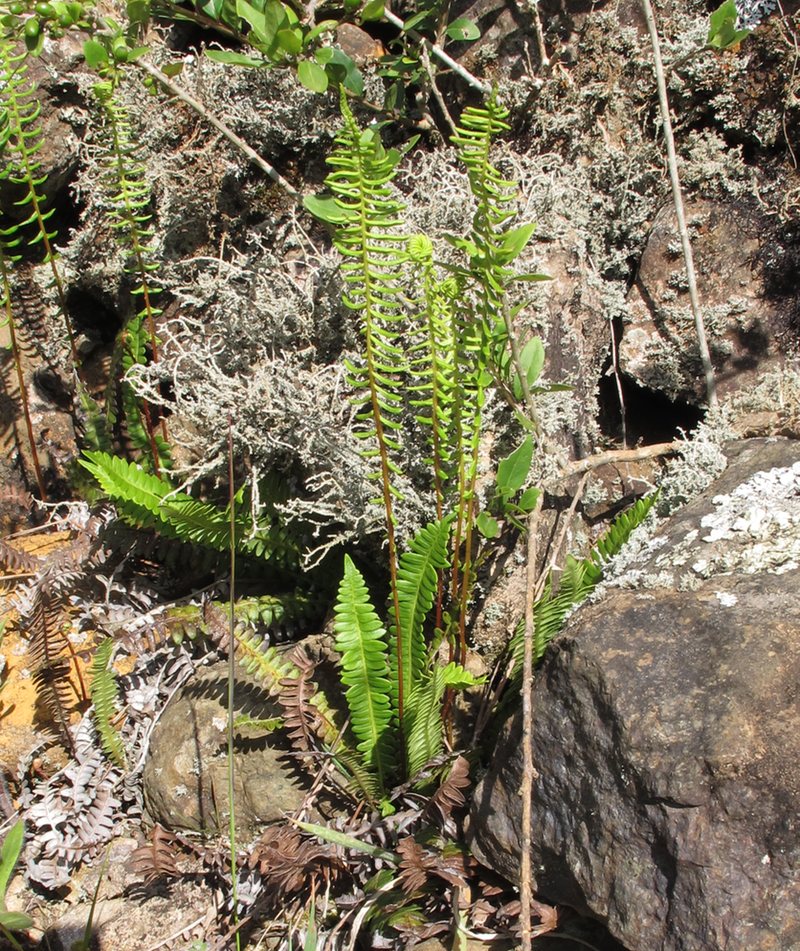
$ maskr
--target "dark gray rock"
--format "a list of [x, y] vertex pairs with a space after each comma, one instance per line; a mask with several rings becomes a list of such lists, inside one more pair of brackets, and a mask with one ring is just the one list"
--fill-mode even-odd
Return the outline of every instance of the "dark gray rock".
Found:
[[[145, 801], [151, 817], [168, 828], [213, 832], [226, 831], [228, 818], [228, 786], [226, 744], [226, 717], [227, 665], [221, 662], [198, 675], [166, 709], [154, 730], [143, 777]], [[235, 799], [237, 832], [246, 836], [260, 825], [294, 812], [304, 800], [305, 792], [292, 777], [291, 763], [285, 751], [270, 745], [268, 738], [238, 741], [235, 754]], [[268, 703], [267, 693], [248, 683], [238, 683], [236, 696], [237, 710], [246, 710], [251, 716], [265, 718], [278, 714]]]
[[[800, 551], [800, 442], [751, 440], [733, 448], [727, 472], [699, 498], [667, 523], [599, 602], [578, 611], [538, 672], [535, 690], [534, 868], [538, 890], [550, 901], [567, 904], [604, 922], [629, 951], [789, 951], [800, 948], [800, 712], [796, 703], [800, 678], [800, 605], [797, 598]], [[519, 716], [503, 732], [490, 771], [476, 792], [471, 815], [471, 841], [476, 855], [512, 880], [518, 874], [521, 772]]]

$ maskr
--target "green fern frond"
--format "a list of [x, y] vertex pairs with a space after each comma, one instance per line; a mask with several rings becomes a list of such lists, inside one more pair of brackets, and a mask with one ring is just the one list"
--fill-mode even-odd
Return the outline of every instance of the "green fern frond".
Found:
[[[185, 493], [177, 492], [166, 478], [148, 473], [139, 465], [103, 452], [91, 451], [84, 454], [79, 464], [93, 475], [105, 494], [113, 500], [122, 519], [135, 527], [153, 529], [168, 537], [225, 552], [229, 545], [230, 519], [228, 511], [197, 499]], [[297, 556], [297, 547], [283, 527], [277, 524], [258, 526], [253, 533], [248, 511], [240, 510], [236, 518], [236, 542], [238, 551], [285, 565], [293, 564]]]
[[[534, 664], [541, 659], [548, 644], [561, 629], [568, 614], [588, 597], [603, 578], [603, 566], [622, 549], [635, 529], [644, 521], [658, 498], [658, 491], [636, 501], [633, 506], [615, 519], [606, 531], [594, 544], [588, 556], [581, 560], [568, 555], [556, 594], [552, 594], [553, 580], [552, 574], [548, 577], [543, 594], [534, 606], [535, 629], [534, 652]], [[514, 681], [520, 683], [524, 648], [524, 620], [518, 624], [509, 647], [514, 664]]]
[[124, 769], [126, 764], [125, 751], [120, 735], [112, 723], [118, 712], [117, 707], [118, 692], [115, 673], [110, 664], [114, 643], [113, 639], [109, 637], [104, 639], [96, 649], [90, 669], [92, 676], [90, 687], [90, 694], [94, 707], [94, 721], [103, 750], [114, 764]]
[[46, 177], [41, 174], [41, 163], [37, 156], [42, 146], [43, 132], [40, 121], [41, 104], [37, 98], [35, 85], [27, 80], [27, 52], [17, 50], [10, 36], [0, 37], [0, 113], [3, 117], [4, 160], [0, 173], [0, 180], [5, 178], [22, 188], [23, 197], [14, 204], [27, 211], [27, 217], [15, 224], [3, 235], [7, 239], [21, 237], [26, 226], [33, 226], [34, 234], [26, 240], [29, 246], [42, 245], [45, 260], [49, 264], [74, 365], [79, 364], [73, 330], [68, 314], [63, 282], [52, 243], [57, 233], [47, 225], [54, 213], [54, 208], [47, 209], [44, 195], [41, 189]]
[[458, 664], [452, 662], [443, 667], [434, 662], [424, 676], [417, 684], [409, 700], [406, 737], [407, 774], [413, 778], [435, 757], [441, 752], [443, 743], [443, 724], [441, 708], [446, 689], [462, 690], [481, 682]]
[[345, 556], [344, 571], [335, 608], [336, 650], [340, 653], [341, 681], [347, 687], [346, 698], [351, 717], [351, 725], [366, 766], [376, 772], [381, 788], [387, 788], [388, 780], [395, 770], [396, 739], [392, 727], [389, 672], [387, 653], [386, 632], [371, 603], [366, 585], [360, 573], [349, 557]]
[[338, 215], [333, 241], [343, 257], [342, 272], [345, 282], [344, 305], [359, 316], [365, 346], [363, 364], [348, 363], [347, 368], [359, 410], [356, 417], [363, 426], [360, 436], [369, 442], [364, 456], [378, 460], [388, 519], [392, 507], [387, 495], [394, 490], [392, 475], [399, 471], [397, 456], [401, 442], [399, 417], [404, 408], [403, 375], [406, 359], [399, 341], [399, 322], [404, 315], [401, 290], [402, 266], [405, 260], [404, 242], [395, 230], [401, 223], [402, 204], [392, 197], [390, 186], [400, 157], [397, 151], [384, 149], [375, 129], [361, 130], [354, 118], [343, 93], [341, 103], [344, 127], [336, 138], [336, 148], [327, 161], [332, 170], [325, 182], [335, 195]]
[[448, 546], [452, 518], [447, 518], [423, 527], [414, 536], [407, 551], [401, 556], [397, 574], [397, 588], [400, 611], [400, 634], [393, 625], [391, 629], [391, 643], [399, 645], [401, 656], [399, 665], [394, 651], [391, 658], [393, 710], [399, 710], [400, 679], [397, 672], [402, 669], [402, 695], [407, 698], [406, 711], [411, 701], [414, 688], [426, 666], [427, 652], [423, 626], [436, 598], [440, 572], [449, 567]]
[[414, 408], [416, 421], [427, 429], [432, 455], [426, 462], [432, 467], [438, 519], [442, 517], [445, 507], [445, 486], [452, 481], [459, 452], [454, 415], [458, 408], [455, 365], [458, 342], [456, 312], [461, 289], [455, 278], [438, 279], [433, 259], [432, 243], [425, 236], [419, 235], [409, 239], [409, 256], [416, 265], [421, 286], [420, 309], [422, 340], [409, 350], [410, 378], [407, 388], [412, 397], [409, 404]]

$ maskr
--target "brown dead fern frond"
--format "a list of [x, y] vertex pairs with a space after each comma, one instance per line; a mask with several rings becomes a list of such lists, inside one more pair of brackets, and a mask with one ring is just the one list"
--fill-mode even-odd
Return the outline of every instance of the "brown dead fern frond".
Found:
[[268, 828], [253, 847], [248, 862], [250, 868], [257, 868], [264, 879], [265, 885], [273, 900], [280, 900], [311, 893], [311, 889], [322, 881], [332, 883], [348, 868], [338, 848], [329, 844], [320, 844], [303, 837], [297, 829], [287, 825], [276, 825]]
[[462, 791], [470, 786], [471, 782], [469, 776], [469, 762], [464, 755], [457, 757], [452, 766], [447, 778], [440, 786], [430, 799], [425, 810], [425, 814], [438, 813], [442, 821], [447, 821], [454, 810], [462, 807], [466, 804], [466, 799]]
[[33, 503], [33, 499], [29, 492], [19, 486], [11, 484], [10, 485], [0, 486], [0, 502], [7, 506], [12, 506], [20, 512], [28, 511]]
[[40, 559], [29, 553], [15, 547], [0, 539], [0, 564], [13, 571], [18, 572], [36, 573], [41, 567], [42, 563]]
[[163, 828], [160, 824], [156, 823], [151, 834], [150, 841], [144, 844], [134, 851], [131, 858], [135, 872], [142, 876], [144, 884], [148, 885], [162, 878], [178, 878], [180, 873], [177, 863], [179, 853], [177, 847], [177, 837]]

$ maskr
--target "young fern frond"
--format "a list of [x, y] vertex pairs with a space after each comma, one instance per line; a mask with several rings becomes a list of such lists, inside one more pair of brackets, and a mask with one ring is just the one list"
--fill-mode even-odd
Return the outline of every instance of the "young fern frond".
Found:
[[352, 729], [358, 741], [357, 746], [368, 769], [375, 771], [381, 788], [387, 788], [389, 778], [395, 773], [397, 741], [392, 724], [388, 654], [385, 629], [372, 606], [365, 582], [349, 556], [345, 556], [344, 571], [335, 608], [336, 649], [341, 656], [341, 682], [348, 688], [345, 695], [350, 712]]
[[115, 671], [109, 666], [114, 644], [113, 638], [109, 637], [104, 639], [96, 649], [90, 669], [92, 676], [90, 687], [90, 694], [94, 707], [94, 721], [103, 750], [112, 762], [121, 768], [125, 768], [126, 762], [124, 746], [119, 733], [112, 723], [117, 714], [117, 701], [118, 695]]
[[16, 49], [12, 40], [8, 36], [0, 38], [0, 110], [4, 113], [7, 124], [3, 171], [0, 175], [23, 188], [23, 196], [16, 204], [28, 212], [27, 217], [13, 226], [7, 237], [20, 235], [28, 225], [35, 227], [35, 235], [26, 242], [31, 246], [41, 244], [52, 274], [60, 311], [64, 324], [74, 366], [78, 366], [78, 357], [73, 330], [69, 319], [63, 282], [52, 243], [57, 232], [49, 230], [48, 222], [54, 213], [54, 208], [46, 209], [46, 203], [40, 188], [44, 180], [37, 154], [42, 145], [42, 129], [39, 120], [41, 105], [35, 94], [35, 84], [26, 81], [27, 67], [27, 53]]
[[419, 678], [409, 699], [407, 722], [406, 755], [408, 776], [413, 777], [441, 752], [443, 741], [443, 723], [441, 709], [445, 691], [449, 689], [465, 689], [481, 682], [460, 665], [452, 662], [442, 667], [432, 657], [428, 670]]

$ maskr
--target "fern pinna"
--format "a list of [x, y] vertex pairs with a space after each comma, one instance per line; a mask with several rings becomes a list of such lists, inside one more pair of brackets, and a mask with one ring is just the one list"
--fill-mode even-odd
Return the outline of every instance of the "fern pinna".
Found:
[[27, 80], [26, 52], [17, 50], [9, 37], [0, 37], [0, 112], [4, 113], [5, 139], [3, 176], [21, 188], [22, 197], [15, 203], [27, 213], [27, 217], [15, 224], [5, 236], [23, 235], [27, 226], [32, 226], [35, 234], [26, 241], [31, 246], [41, 244], [45, 258], [51, 270], [59, 308], [64, 324], [74, 366], [78, 366], [78, 355], [72, 326], [69, 319], [63, 282], [52, 243], [57, 232], [49, 230], [48, 222], [54, 213], [54, 208], [47, 209], [41, 187], [45, 179], [41, 174], [41, 163], [36, 156], [42, 145], [42, 128], [39, 122], [41, 104], [36, 96], [36, 86]]
[[[141, 300], [142, 307], [121, 332], [115, 354], [115, 364], [119, 369], [119, 401], [125, 416], [127, 433], [135, 448], [150, 455], [155, 474], [170, 464], [165, 422], [161, 420], [159, 434], [152, 418], [152, 412], [146, 401], [139, 399], [127, 377], [131, 367], [146, 363], [148, 344], [153, 362], [158, 362], [159, 353], [155, 319], [161, 312], [153, 303], [160, 289], [151, 282], [158, 266], [152, 245], [153, 234], [148, 207], [151, 196], [143, 164], [138, 156], [127, 113], [118, 96], [119, 69], [107, 60], [103, 67], [104, 79], [93, 86], [94, 94], [101, 108], [105, 126], [98, 139], [101, 150], [102, 182], [107, 193], [107, 211], [119, 240], [129, 252], [127, 268], [135, 283], [132, 294]], [[111, 426], [116, 422], [116, 401], [112, 392], [108, 400], [107, 409]]]

